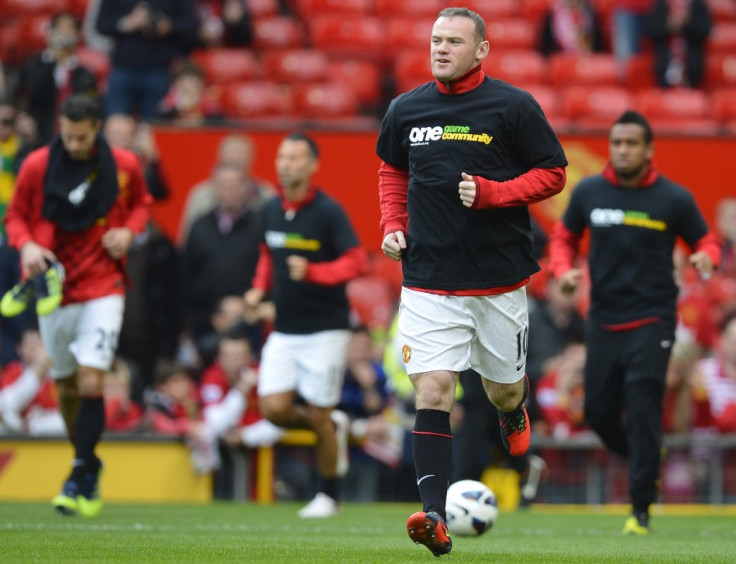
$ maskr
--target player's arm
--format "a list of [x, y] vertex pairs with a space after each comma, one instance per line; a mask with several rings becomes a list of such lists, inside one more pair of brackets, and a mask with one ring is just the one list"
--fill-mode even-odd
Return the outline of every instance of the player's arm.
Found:
[[580, 234], [569, 229], [561, 219], [554, 226], [549, 241], [549, 263], [548, 267], [559, 284], [563, 293], [570, 295], [576, 291], [583, 274], [582, 270], [573, 266], [578, 253], [579, 247]]
[[[316, 263], [310, 263], [304, 257], [296, 256], [287, 257], [287, 261], [292, 279], [328, 286], [343, 284], [354, 278], [363, 274], [368, 271], [368, 259], [364, 250], [360, 247], [352, 247], [335, 260]], [[303, 263], [303, 273], [300, 278], [295, 272], [296, 268], [301, 273]]]
[[409, 178], [408, 171], [394, 167], [382, 160], [379, 169], [379, 202], [381, 213], [380, 228], [384, 235], [382, 250], [390, 259], [399, 260], [406, 246], [405, 234], [408, 220], [407, 201], [408, 182]]
[[259, 257], [256, 266], [254, 278], [251, 283], [251, 287], [244, 295], [245, 307], [253, 309], [259, 305], [270, 290], [273, 279], [273, 262], [270, 250], [265, 242], [262, 242], [259, 247]]
[[566, 174], [564, 166], [552, 168], [534, 168], [515, 178], [505, 181], [497, 181], [475, 176], [462, 172], [458, 189], [461, 201], [467, 208], [476, 209], [513, 207], [529, 205], [546, 199], [562, 191], [566, 182]]

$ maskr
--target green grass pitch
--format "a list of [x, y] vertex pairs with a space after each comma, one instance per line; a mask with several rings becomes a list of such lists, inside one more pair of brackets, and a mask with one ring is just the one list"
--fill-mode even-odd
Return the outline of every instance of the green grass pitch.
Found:
[[[275, 562], [388, 564], [436, 561], [426, 548], [412, 544], [405, 533], [405, 519], [419, 507], [405, 504], [345, 504], [340, 517], [321, 520], [301, 520], [295, 515], [300, 504], [282, 503], [265, 506], [247, 503], [214, 503], [210, 505], [172, 505], [108, 504], [100, 517], [93, 520], [56, 516], [49, 504], [0, 502], [0, 562], [138, 562]], [[736, 562], [736, 511], [731, 507], [698, 510], [657, 507], [652, 519], [653, 534], [646, 537], [623, 536], [620, 531], [626, 516], [625, 508], [602, 508], [539, 506], [527, 510], [501, 513], [494, 527], [480, 538], [454, 537], [454, 551], [439, 562], [528, 563], [717, 563]]]

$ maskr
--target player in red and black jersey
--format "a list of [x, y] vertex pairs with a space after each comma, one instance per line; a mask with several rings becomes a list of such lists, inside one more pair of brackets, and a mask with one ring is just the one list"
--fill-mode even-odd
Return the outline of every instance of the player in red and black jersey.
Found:
[[377, 153], [380, 158], [379, 185], [384, 254], [403, 263], [403, 284], [399, 322], [404, 362], [416, 390], [417, 417], [413, 433], [413, 452], [423, 510], [411, 516], [407, 524], [408, 535], [438, 556], [452, 551], [444, 520], [452, 445], [449, 415], [453, 405], [458, 373], [471, 367], [480, 374], [489, 400], [498, 408], [504, 444], [512, 455], [521, 456], [529, 447], [529, 423], [524, 403], [528, 390], [525, 367], [528, 326], [526, 284], [539, 267], [532, 255], [532, 230], [527, 206], [560, 192], [565, 184], [566, 157], [544, 114], [530, 94], [484, 74], [480, 63], [490, 52], [482, 17], [466, 8], [442, 9], [433, 27], [431, 42], [432, 81], [394, 98], [383, 121], [377, 143]]
[[649, 507], [656, 499], [662, 437], [661, 423], [666, 371], [675, 336], [677, 287], [674, 280], [673, 253], [677, 238], [682, 238], [692, 251], [689, 261], [702, 277], [708, 277], [721, 256], [717, 239], [707, 226], [690, 192], [660, 174], [652, 163], [654, 148], [652, 131], [646, 119], [636, 112], [627, 111], [614, 123], [609, 136], [610, 162], [601, 174], [583, 179], [575, 188], [562, 220], [556, 225], [550, 241], [550, 267], [565, 293], [575, 292], [583, 273], [581, 269], [573, 267], [580, 237], [587, 228], [592, 236], [588, 260], [591, 279], [591, 299], [586, 340], [588, 348], [585, 371], [585, 419], [611, 451], [628, 458], [629, 491], [634, 514], [627, 519], [623, 533], [646, 535], [649, 531]]

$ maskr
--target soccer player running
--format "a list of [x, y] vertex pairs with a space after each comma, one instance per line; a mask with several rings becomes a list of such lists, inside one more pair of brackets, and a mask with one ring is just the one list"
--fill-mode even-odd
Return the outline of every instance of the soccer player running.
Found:
[[135, 233], [143, 231], [149, 216], [150, 200], [136, 155], [126, 150], [110, 147], [100, 133], [102, 115], [99, 100], [87, 94], [73, 94], [60, 105], [60, 133], [50, 144], [29, 154], [18, 172], [15, 192], [5, 219], [10, 244], [19, 250], [23, 278], [46, 277], [50, 294], [62, 292], [60, 277], [51, 276], [61, 263], [65, 272], [62, 303], [51, 311], [39, 310], [39, 327], [44, 344], [52, 363], [52, 374], [56, 380], [60, 408], [74, 452], [72, 470], [52, 504], [62, 514], [96, 517], [102, 508], [98, 485], [102, 464], [94, 452], [104, 430], [103, 376], [112, 363], [123, 316], [125, 284], [124, 259]]
[[550, 242], [550, 268], [565, 293], [574, 293], [584, 272], [574, 266], [580, 237], [586, 229], [590, 230], [589, 268], [591, 279], [591, 298], [586, 339], [588, 351], [585, 368], [585, 419], [610, 451], [628, 458], [629, 494], [634, 513], [625, 522], [623, 533], [639, 535], [649, 534], [649, 507], [656, 499], [662, 437], [661, 425], [666, 371], [675, 336], [677, 287], [673, 275], [673, 251], [678, 236], [693, 250], [688, 260], [704, 278], [710, 275], [720, 256], [717, 238], [708, 228], [692, 196], [687, 189], [662, 176], [652, 163], [654, 148], [652, 131], [646, 119], [639, 113], [627, 110], [611, 127], [609, 137], [610, 161], [602, 173], [584, 179], [576, 186], [562, 220], [556, 224]]
[[530, 429], [524, 402], [528, 393], [525, 365], [528, 324], [526, 284], [539, 267], [532, 254], [532, 235], [528, 205], [556, 194], [564, 188], [566, 159], [560, 144], [538, 104], [528, 93], [483, 74], [480, 63], [490, 52], [484, 19], [466, 8], [446, 8], [439, 13], [431, 35], [431, 70], [435, 79], [393, 99], [384, 118], [377, 142], [377, 153], [380, 158], [379, 189], [384, 254], [404, 264], [399, 325], [404, 363], [416, 390], [416, 416], [412, 444], [416, 474], [424, 510], [409, 517], [406, 528], [411, 539], [426, 546], [436, 556], [450, 553], [452, 544], [445, 522], [445, 502], [450, 472], [452, 440], [450, 418], [459, 372], [473, 367], [481, 376], [487, 397], [498, 409], [503, 442], [511, 454], [518, 457], [529, 449]]
[[[346, 360], [346, 349], [350, 338], [349, 309], [345, 286], [348, 281], [366, 271], [367, 258], [345, 212], [338, 203], [314, 185], [312, 178], [319, 168], [319, 148], [312, 138], [299, 131], [284, 137], [277, 150], [276, 165], [280, 196], [265, 203], [261, 211], [264, 235], [252, 288], [245, 293], [244, 299], [248, 308], [256, 308], [267, 294], [274, 300], [276, 311], [275, 325], [262, 350], [258, 384], [259, 406], [263, 416], [279, 427], [311, 429], [317, 434], [316, 461], [320, 481], [318, 493], [298, 514], [303, 518], [325, 518], [339, 514], [340, 482], [348, 469], [347, 448], [348, 420], [346, 414], [332, 409], [339, 403]], [[297, 395], [305, 401], [297, 403]]]

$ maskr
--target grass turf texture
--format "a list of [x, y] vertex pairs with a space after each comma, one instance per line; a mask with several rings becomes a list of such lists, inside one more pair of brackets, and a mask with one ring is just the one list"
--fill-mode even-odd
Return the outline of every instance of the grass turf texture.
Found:
[[[411, 543], [405, 532], [405, 519], [418, 508], [413, 504], [345, 504], [340, 517], [321, 520], [300, 520], [295, 513], [301, 505], [286, 502], [267, 506], [241, 503], [214, 503], [210, 505], [154, 505], [108, 504], [100, 517], [92, 520], [57, 516], [48, 503], [0, 503], [0, 561], [5, 562], [293, 562], [382, 564], [436, 561], [426, 548]], [[653, 534], [646, 537], [631, 537], [620, 534], [627, 511], [623, 508], [601, 508], [540, 506], [524, 511], [501, 513], [493, 529], [478, 538], [454, 537], [454, 553], [441, 559], [449, 562], [560, 563], [624, 563], [735, 562], [736, 534], [733, 506], [702, 511], [657, 508], [652, 520]]]

